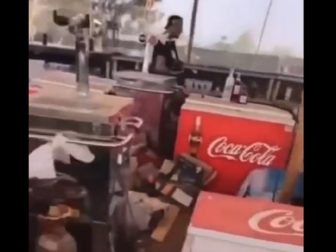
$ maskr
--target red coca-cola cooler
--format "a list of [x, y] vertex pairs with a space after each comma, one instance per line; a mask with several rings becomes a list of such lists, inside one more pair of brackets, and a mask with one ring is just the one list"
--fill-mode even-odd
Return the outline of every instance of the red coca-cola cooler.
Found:
[[182, 252], [225, 252], [223, 251], [234, 252], [303, 252], [304, 221], [303, 218], [303, 208], [287, 205], [275, 203], [259, 199], [242, 198], [207, 192], [202, 192], [199, 196], [195, 208], [188, 230], [187, 235]]
[[228, 194], [236, 194], [245, 179], [252, 170], [265, 167], [272, 167], [281, 169], [285, 169], [290, 154], [293, 137], [293, 133], [295, 122], [289, 112], [270, 106], [249, 103], [244, 105], [232, 103], [225, 103], [220, 98], [206, 97], [190, 96], [182, 108], [178, 128], [178, 133], [175, 148], [175, 156], [184, 153], [191, 152], [201, 160], [212, 166], [217, 172], [216, 178], [210, 183], [206, 189], [210, 191]]

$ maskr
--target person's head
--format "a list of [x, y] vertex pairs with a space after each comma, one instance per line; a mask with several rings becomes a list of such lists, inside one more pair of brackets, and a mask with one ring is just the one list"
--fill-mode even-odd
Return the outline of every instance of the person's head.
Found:
[[170, 37], [177, 38], [179, 37], [183, 30], [183, 18], [177, 15], [173, 15], [169, 17], [166, 25], [165, 28], [167, 32], [168, 34], [169, 32]]

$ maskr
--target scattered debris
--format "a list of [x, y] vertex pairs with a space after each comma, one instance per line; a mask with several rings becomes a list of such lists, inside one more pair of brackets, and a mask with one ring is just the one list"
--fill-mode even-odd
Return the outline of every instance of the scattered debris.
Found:
[[161, 221], [153, 232], [152, 231], [151, 238], [153, 239], [160, 242], [164, 241], [164, 240], [166, 236], [170, 230], [174, 222], [178, 215], [180, 208], [174, 205], [170, 205], [167, 211], [165, 216]]
[[160, 169], [158, 178], [155, 184], [155, 189], [163, 195], [168, 197], [185, 207], [190, 207], [197, 197], [198, 194], [202, 188], [215, 178], [216, 174], [213, 168], [201, 161], [187, 154], [183, 154], [177, 158], [176, 162], [168, 160], [164, 160]]

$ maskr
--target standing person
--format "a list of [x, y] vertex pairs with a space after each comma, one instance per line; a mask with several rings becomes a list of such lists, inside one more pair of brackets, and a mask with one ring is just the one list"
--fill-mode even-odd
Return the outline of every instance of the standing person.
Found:
[[[150, 62], [148, 69], [150, 73], [157, 74], [175, 76], [178, 86], [183, 86], [184, 82], [184, 77], [183, 64], [180, 60], [178, 54], [175, 41], [179, 38], [183, 30], [183, 18], [177, 15], [173, 15], [168, 18], [164, 33], [155, 36], [155, 44], [148, 55], [148, 58]], [[177, 89], [175, 93], [172, 96], [168, 103], [165, 104], [165, 109], [163, 117], [165, 121], [162, 127], [166, 139], [163, 152], [165, 153], [165, 156], [172, 158], [177, 131], [177, 125], [181, 107], [183, 105], [186, 96], [182, 89]]]
[[171, 15], [168, 19], [167, 23], [165, 27], [165, 32], [157, 37], [158, 41], [154, 47], [152, 59], [149, 71], [153, 73], [166, 74], [171, 74], [176, 75], [174, 74], [182, 72], [183, 65], [179, 58], [176, 46], [175, 40], [179, 38], [183, 30], [183, 21], [182, 17], [175, 15]]

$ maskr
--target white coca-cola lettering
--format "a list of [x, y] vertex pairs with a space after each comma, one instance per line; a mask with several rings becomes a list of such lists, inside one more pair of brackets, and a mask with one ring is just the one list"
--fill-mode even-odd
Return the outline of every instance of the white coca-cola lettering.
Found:
[[208, 147], [207, 152], [210, 157], [221, 157], [225, 158], [229, 160], [238, 160], [242, 162], [247, 162], [264, 166], [270, 166], [276, 157], [274, 154], [281, 149], [277, 146], [271, 146], [265, 143], [260, 142], [256, 142], [249, 145], [236, 144], [228, 142], [228, 138], [224, 136], [216, 139], [210, 143]]
[[[297, 236], [303, 236], [304, 228], [304, 220], [295, 220], [293, 211], [282, 209], [273, 209], [269, 210], [263, 211], [254, 215], [249, 219], [248, 223], [251, 229], [258, 232], [266, 234], [282, 235]], [[267, 223], [262, 224], [263, 221], [267, 221]], [[283, 231], [284, 229], [289, 231]]]

